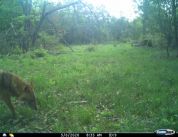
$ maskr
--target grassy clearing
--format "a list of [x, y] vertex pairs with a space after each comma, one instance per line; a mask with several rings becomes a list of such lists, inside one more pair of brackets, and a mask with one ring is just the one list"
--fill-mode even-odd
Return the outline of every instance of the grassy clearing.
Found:
[[4, 104], [0, 102], [0, 131], [5, 132], [86, 132], [112, 132], [117, 131], [121, 132], [138, 131], [153, 131], [160, 128], [169, 128], [178, 130], [178, 70], [178, 61], [175, 59], [165, 59], [165, 52], [154, 49], [132, 47], [126, 44], [122, 44], [115, 47], [111, 45], [97, 45], [93, 51], [87, 50], [88, 46], [74, 46], [75, 52], [68, 51], [63, 54], [51, 54], [45, 53], [45, 56], [36, 58], [29, 53], [24, 55], [16, 56], [4, 56], [0, 58], [0, 69], [11, 71], [19, 75], [28, 81], [32, 80], [34, 84], [39, 109], [36, 112], [27, 107], [16, 104], [16, 108], [18, 112], [18, 118], [12, 120], [11, 114]]

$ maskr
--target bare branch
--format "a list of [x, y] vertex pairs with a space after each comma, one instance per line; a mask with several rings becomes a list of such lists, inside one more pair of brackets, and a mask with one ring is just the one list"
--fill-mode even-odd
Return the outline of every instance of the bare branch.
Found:
[[88, 8], [90, 12], [94, 15], [94, 17], [96, 20], [99, 25], [99, 21], [97, 16], [93, 10], [86, 4], [83, 2], [81, 1], [83, 0], [79, 0], [82, 5]]
[[47, 16], [52, 13], [58, 10], [60, 10], [74, 5], [80, 3], [80, 1], [77, 1], [75, 2], [61, 6], [55, 8], [47, 12], [46, 12], [44, 16]]
[[15, 35], [16, 37], [17, 35], [17, 34], [14, 28], [14, 26], [12, 22], [10, 24], [13, 31]]

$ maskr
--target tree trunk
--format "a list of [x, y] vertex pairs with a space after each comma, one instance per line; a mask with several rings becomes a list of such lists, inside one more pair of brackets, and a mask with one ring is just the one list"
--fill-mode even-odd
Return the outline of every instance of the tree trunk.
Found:
[[20, 42], [21, 48], [22, 48], [24, 52], [28, 51], [28, 50], [30, 46], [30, 38], [32, 27], [30, 18], [29, 18], [31, 14], [32, 6], [32, 0], [21, 0], [20, 3], [22, 7], [24, 15], [25, 15], [24, 28], [24, 33], [22, 35], [24, 36], [22, 36], [20, 41], [22, 42]]
[[143, 21], [142, 19], [143, 26], [143, 28], [142, 31], [144, 37], [147, 32], [147, 22], [149, 13], [148, 9], [149, 5], [149, 1], [148, 0], [144, 0], [143, 3], [143, 8], [142, 6], [143, 10], [142, 8], [143, 14]]
[[173, 20], [172, 23], [174, 35], [173, 42], [174, 40], [174, 46], [178, 48], [178, 36], [177, 32], [178, 34], [177, 29], [177, 24], [176, 11], [176, 7], [177, 9], [176, 4], [176, 0], [174, 0], [170, 1], [172, 2], [172, 16]]
[[46, 3], [44, 2], [42, 14], [39, 22], [35, 28], [35, 29], [32, 35], [32, 45], [35, 45], [35, 41], [36, 43], [38, 33], [43, 23], [43, 22], [47, 16], [58, 10], [60, 10], [71, 6], [79, 3], [79, 1], [77, 1], [75, 2], [61, 6], [58, 7], [58, 6], [55, 8], [45, 13], [46, 5]]

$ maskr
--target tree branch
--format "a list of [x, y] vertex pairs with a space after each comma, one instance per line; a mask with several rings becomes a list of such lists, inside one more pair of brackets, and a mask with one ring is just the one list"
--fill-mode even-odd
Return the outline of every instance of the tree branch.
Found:
[[75, 2], [61, 6], [55, 8], [45, 13], [44, 16], [47, 16], [52, 13], [58, 10], [60, 10], [71, 6], [77, 4], [81, 2], [79, 1], [77, 1]]
[[32, 36], [32, 45], [34, 45], [36, 40], [37, 35], [45, 18], [50, 14], [51, 14], [56, 11], [59, 10], [69, 7], [76, 4], [80, 3], [80, 1], [77, 1], [75, 2], [61, 6], [55, 8], [45, 13], [46, 5], [46, 3], [44, 3], [43, 7], [43, 11], [39, 22], [36, 27]]

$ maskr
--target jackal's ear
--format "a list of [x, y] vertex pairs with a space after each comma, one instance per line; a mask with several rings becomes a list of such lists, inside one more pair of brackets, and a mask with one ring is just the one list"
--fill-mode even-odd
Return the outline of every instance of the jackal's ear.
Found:
[[30, 85], [26, 85], [24, 88], [24, 91], [27, 93], [31, 93], [33, 91], [31, 86]]

